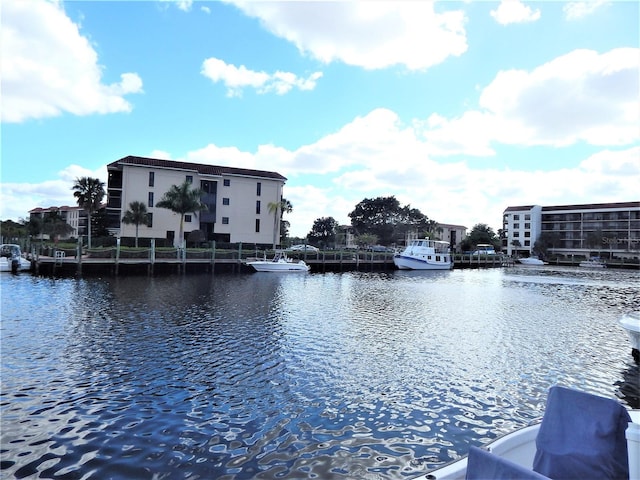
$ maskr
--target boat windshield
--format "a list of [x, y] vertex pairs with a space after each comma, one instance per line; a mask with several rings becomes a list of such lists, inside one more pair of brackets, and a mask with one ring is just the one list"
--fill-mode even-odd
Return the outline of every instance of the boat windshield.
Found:
[[0, 251], [0, 255], [1, 257], [12, 258], [20, 256], [21, 252], [19, 247], [18, 245], [10, 244], [3, 244], [1, 247]]

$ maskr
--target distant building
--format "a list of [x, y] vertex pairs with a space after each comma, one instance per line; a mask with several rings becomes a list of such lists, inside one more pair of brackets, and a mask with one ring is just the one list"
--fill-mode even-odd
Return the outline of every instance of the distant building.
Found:
[[452, 252], [457, 252], [461, 251], [461, 242], [466, 238], [467, 234], [467, 227], [459, 225], [447, 224], [442, 223], [438, 223], [438, 228], [442, 230], [440, 236], [441, 240], [448, 241]]
[[132, 156], [128, 156], [108, 164], [107, 211], [109, 230], [117, 236], [135, 237], [135, 225], [127, 225], [121, 221], [131, 202], [138, 201], [145, 203], [149, 214], [147, 225], [139, 225], [139, 237], [144, 238], [164, 238], [177, 244], [176, 238], [180, 219], [171, 210], [155, 207], [172, 185], [179, 185], [187, 181], [203, 191], [202, 202], [208, 206], [208, 210], [185, 215], [184, 224], [184, 236], [195, 230], [201, 230], [206, 241], [216, 240], [222, 242], [264, 244], [280, 243], [279, 233], [280, 229], [273, 212], [269, 212], [269, 205], [280, 202], [286, 178], [274, 172], [157, 159]]
[[586, 256], [607, 255], [611, 257], [638, 258], [640, 254], [640, 202], [621, 202], [615, 203], [549, 206], [532, 205], [508, 207], [503, 214], [503, 249], [510, 255], [530, 255], [536, 242], [543, 233], [555, 243], [551, 249], [551, 253], [562, 255], [577, 255]]
[[[60, 237], [61, 240], [72, 238], [78, 238], [87, 234], [88, 215], [85, 209], [78, 206], [52, 206], [47, 208], [36, 208], [29, 211], [30, 220], [37, 219], [43, 221], [46, 219], [47, 215], [56, 214], [70, 226], [72, 227], [73, 231], [67, 235]], [[40, 237], [47, 236], [41, 234]]]

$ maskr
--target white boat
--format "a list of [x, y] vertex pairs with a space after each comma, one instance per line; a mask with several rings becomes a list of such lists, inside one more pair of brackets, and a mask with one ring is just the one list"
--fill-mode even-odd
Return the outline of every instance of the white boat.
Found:
[[245, 263], [259, 272], [307, 272], [311, 269], [303, 260], [295, 260], [288, 258], [285, 252], [275, 252], [273, 259], [269, 260], [265, 258], [261, 260], [260, 259], [250, 260]]
[[534, 266], [539, 265], [545, 265], [546, 263], [535, 256], [532, 256], [528, 257], [518, 258], [518, 262], [523, 265], [530, 265]]
[[[482, 446], [482, 450], [490, 453], [491, 461], [503, 466], [492, 466], [492, 471], [502, 471], [505, 465], [511, 475], [485, 477], [486, 472], [468, 470], [469, 465], [478, 467], [480, 463], [471, 457], [477, 454], [472, 446], [469, 455], [414, 479], [419, 480], [458, 480], [488, 478], [567, 478], [567, 472], [577, 473], [570, 478], [628, 478], [632, 480], [640, 480], [640, 410], [628, 410], [617, 401], [559, 386], [550, 388], [545, 415], [540, 423], [519, 429]], [[618, 469], [628, 469], [628, 476]]]
[[581, 262], [580, 262], [579, 266], [581, 267], [590, 268], [606, 268], [606, 264], [603, 260], [598, 257], [593, 257], [588, 259]]
[[632, 349], [632, 354], [635, 361], [640, 363], [640, 312], [635, 312], [624, 315], [620, 320], [620, 323], [627, 332], [630, 338]]
[[31, 269], [31, 262], [22, 256], [22, 253], [19, 245], [13, 244], [2, 244], [0, 247], [0, 272], [16, 272]]
[[451, 256], [449, 243], [445, 241], [431, 240], [427, 238], [412, 240], [407, 247], [401, 253], [394, 255], [394, 264], [398, 269], [407, 270], [445, 270], [453, 268], [453, 261]]

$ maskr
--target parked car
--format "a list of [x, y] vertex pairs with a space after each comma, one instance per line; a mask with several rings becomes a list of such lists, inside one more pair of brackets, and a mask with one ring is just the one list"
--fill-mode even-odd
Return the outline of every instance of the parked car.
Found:
[[368, 246], [366, 250], [368, 251], [375, 252], [385, 252], [389, 251], [387, 247], [380, 245], [374, 245], [372, 246]]
[[315, 253], [319, 252], [319, 248], [316, 247], [311, 245], [297, 244], [298, 245], [293, 245], [286, 250], [293, 251], [302, 251], [313, 252]]

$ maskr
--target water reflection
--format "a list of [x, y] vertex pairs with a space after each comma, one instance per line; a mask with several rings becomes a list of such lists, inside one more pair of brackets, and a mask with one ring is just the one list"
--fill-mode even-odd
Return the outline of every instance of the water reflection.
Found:
[[470, 444], [477, 444], [540, 417], [549, 385], [561, 383], [608, 396], [617, 395], [631, 406], [638, 393], [628, 386], [637, 378], [637, 366], [630, 364], [628, 339], [617, 323], [620, 313], [639, 306], [638, 272], [582, 273], [574, 269], [514, 269], [479, 271], [363, 273], [294, 275], [201, 275], [73, 280], [53, 280], [24, 276], [2, 277], [2, 472], [15, 477], [35, 476], [169, 478], [407, 478], [464, 454]]

